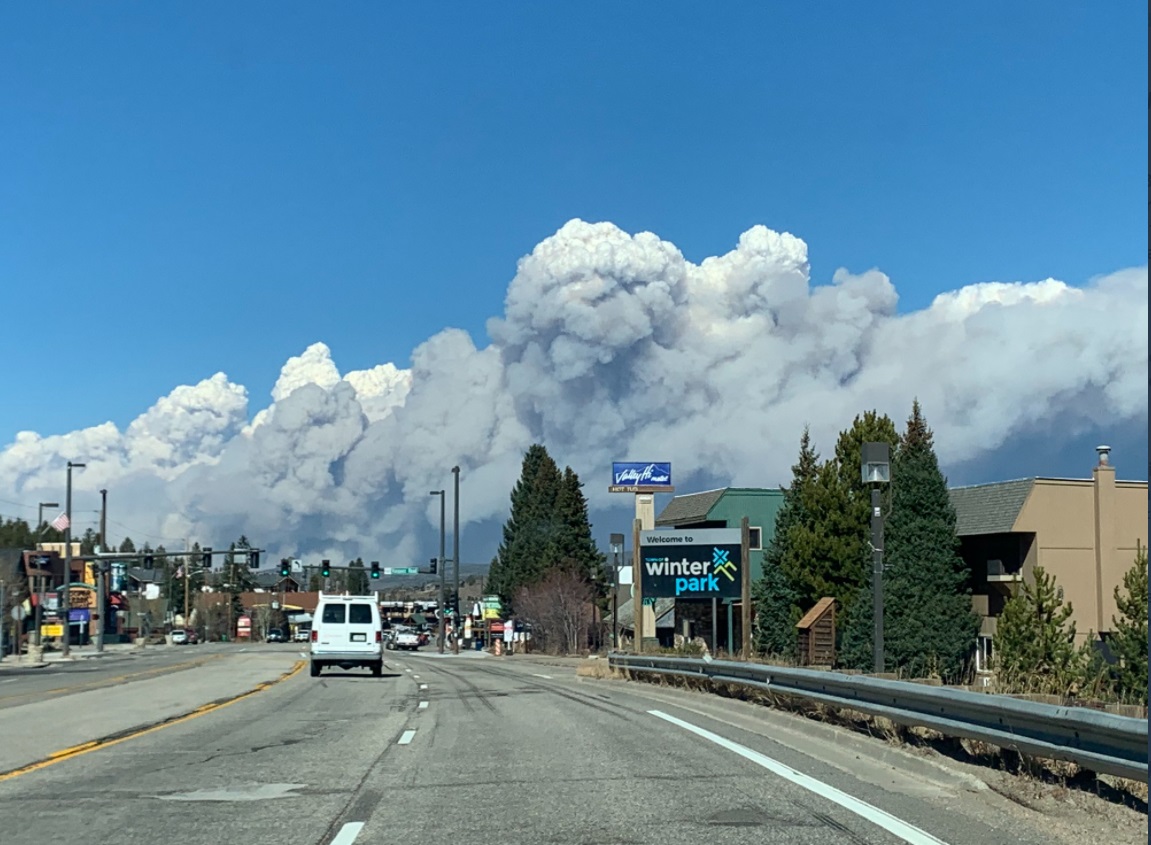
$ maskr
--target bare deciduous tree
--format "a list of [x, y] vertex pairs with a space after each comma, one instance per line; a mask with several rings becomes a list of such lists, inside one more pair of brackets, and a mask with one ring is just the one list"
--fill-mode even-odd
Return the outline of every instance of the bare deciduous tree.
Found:
[[517, 617], [531, 626], [533, 642], [547, 653], [575, 653], [587, 648], [594, 620], [594, 607], [595, 593], [591, 585], [576, 572], [556, 569], [540, 582], [520, 589], [515, 600]]

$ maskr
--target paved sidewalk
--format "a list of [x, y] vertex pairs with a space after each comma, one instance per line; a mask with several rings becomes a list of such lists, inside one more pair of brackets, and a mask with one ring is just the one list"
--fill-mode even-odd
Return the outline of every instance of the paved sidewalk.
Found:
[[235, 653], [211, 664], [157, 677], [144, 678], [115, 686], [83, 691], [68, 696], [13, 706], [0, 711], [0, 773], [46, 758], [59, 750], [185, 714], [211, 702], [243, 693], [265, 682], [274, 681], [290, 670], [300, 659], [296, 652]]
[[[73, 647], [66, 659], [60, 651], [44, 651], [41, 661], [32, 663], [28, 655], [6, 655], [0, 659], [0, 671], [16, 668], [40, 668], [56, 662], [97, 659], [143, 653], [145, 648], [131, 644], [118, 643], [105, 645], [103, 652], [97, 651], [96, 646]], [[150, 649], [159, 649], [165, 646], [151, 646]]]

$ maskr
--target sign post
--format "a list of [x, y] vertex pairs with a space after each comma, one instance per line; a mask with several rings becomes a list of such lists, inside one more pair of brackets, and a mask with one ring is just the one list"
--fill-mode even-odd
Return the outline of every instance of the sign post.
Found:
[[[631, 493], [635, 495], [635, 517], [641, 531], [655, 528], [654, 493], [675, 493], [671, 481], [671, 462], [612, 462], [612, 483], [609, 487], [610, 493]], [[636, 578], [635, 596], [633, 600], [633, 626], [638, 650], [642, 650], [642, 639], [649, 630], [652, 637], [656, 635], [654, 606], [649, 610], [642, 600], [642, 587]], [[633, 556], [638, 566], [638, 544], [633, 541]]]
[[644, 578], [641, 571], [642, 563], [640, 549], [640, 539], [642, 524], [640, 519], [636, 518], [633, 523], [633, 572], [641, 572], [640, 577], [634, 578], [633, 587], [633, 622], [635, 650], [638, 655], [643, 653], [644, 592], [643, 587]]
[[749, 558], [750, 535], [749, 518], [745, 515], [741, 520], [740, 530], [741, 540], [741, 558], [743, 562], [741, 570], [742, 651], [742, 659], [747, 660], [751, 657], [752, 629], [751, 585]]

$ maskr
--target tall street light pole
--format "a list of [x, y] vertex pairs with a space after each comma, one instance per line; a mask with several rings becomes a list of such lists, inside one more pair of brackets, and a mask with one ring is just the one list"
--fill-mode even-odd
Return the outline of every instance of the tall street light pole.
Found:
[[70, 613], [70, 601], [72, 574], [72, 549], [71, 530], [72, 522], [71, 518], [72, 510], [72, 472], [74, 468], [84, 468], [86, 464], [69, 461], [67, 465], [66, 501], [65, 509], [66, 521], [64, 533], [65, 550], [64, 581], [60, 599], [63, 622], [63, 631], [62, 656], [66, 658], [70, 656], [70, 630], [71, 626]]
[[862, 446], [861, 459], [862, 479], [865, 485], [871, 485], [871, 543], [873, 563], [873, 612], [874, 618], [873, 641], [873, 671], [878, 674], [885, 671], [884, 636], [883, 553], [884, 537], [880, 486], [890, 483], [890, 445], [884, 442], [864, 442]]
[[[97, 583], [96, 620], [96, 652], [104, 652], [104, 635], [107, 623], [105, 618], [107, 598], [106, 568], [110, 563], [106, 560], [98, 558], [95, 573]], [[107, 489], [101, 489], [100, 534], [100, 551], [107, 551], [106, 528], [107, 502]]]
[[[38, 561], [37, 565], [38, 573], [38, 599], [34, 613], [35, 641], [37, 646], [42, 645], [41, 635], [42, 625], [42, 610], [45, 598], [46, 578], [42, 567]], [[43, 507], [57, 508], [60, 504], [53, 502], [40, 502], [37, 529], [37, 550], [40, 546], [39, 537], [43, 530]]]
[[455, 603], [453, 654], [459, 654], [459, 645], [462, 632], [460, 622], [460, 559], [459, 500], [460, 466], [456, 465], [451, 470], [454, 477], [454, 521], [453, 560]]
[[613, 557], [612, 598], [612, 619], [613, 625], [612, 646], [613, 650], [619, 650], [618, 604], [621, 561], [625, 538], [622, 533], [611, 533], [610, 538], [610, 547]]
[[446, 536], [446, 491], [441, 489], [437, 491], [431, 491], [430, 495], [440, 497], [440, 526], [438, 568], [439, 574], [439, 613], [437, 637], [438, 650], [441, 655], [445, 652], [446, 606], [446, 589], [445, 554]]

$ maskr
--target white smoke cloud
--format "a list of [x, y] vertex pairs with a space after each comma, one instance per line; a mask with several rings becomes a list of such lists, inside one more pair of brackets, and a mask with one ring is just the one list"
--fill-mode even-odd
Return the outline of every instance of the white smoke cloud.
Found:
[[[1147, 417], [1147, 267], [1119, 271], [1079, 288], [1057, 281], [983, 283], [942, 294], [926, 309], [900, 315], [896, 290], [884, 273], [837, 271], [828, 285], [812, 286], [805, 242], [758, 226], [742, 234], [734, 251], [693, 264], [673, 245], [649, 233], [630, 235], [611, 224], [573, 220], [522, 258], [508, 289], [503, 316], [488, 322], [491, 345], [478, 349], [468, 333], [447, 328], [414, 349], [410, 370], [389, 363], [341, 375], [327, 345], [316, 342], [284, 365], [268, 405], [249, 421], [247, 392], [220, 373], [194, 386], [177, 387], [120, 433], [111, 423], [64, 435], [21, 434], [0, 453], [0, 497], [30, 502], [59, 495], [60, 468], [68, 458], [88, 461], [77, 489], [113, 488], [122, 521], [157, 536], [222, 544], [243, 532], [273, 551], [418, 562], [437, 537], [439, 506], [427, 493], [448, 485], [453, 464], [462, 469], [462, 522], [503, 519], [523, 451], [537, 440], [582, 475], [593, 509], [628, 508], [606, 493], [607, 468], [612, 459], [671, 460], [681, 491], [701, 483], [784, 484], [805, 422], [824, 453], [858, 412], [875, 407], [902, 422], [917, 395], [934, 429], [941, 462], [950, 466], [986, 456], [1020, 433], [1055, 420], [1068, 435]], [[465, 559], [487, 560], [491, 548], [472, 551]]]

